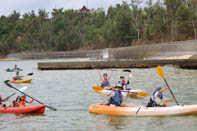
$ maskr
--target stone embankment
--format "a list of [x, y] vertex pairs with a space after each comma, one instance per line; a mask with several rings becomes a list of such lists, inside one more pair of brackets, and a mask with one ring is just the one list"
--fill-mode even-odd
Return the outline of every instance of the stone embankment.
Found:
[[148, 68], [155, 67], [159, 65], [173, 65], [178, 66], [182, 68], [186, 68], [197, 69], [197, 59], [179, 59], [175, 60], [171, 59], [172, 60], [142, 60], [124, 61], [92, 61], [74, 62], [46, 62], [38, 63], [38, 69], [43, 70], [65, 70], [84, 69], [100, 69], [117, 68]]
[[38, 63], [38, 68], [42, 70], [49, 69], [82, 69], [105, 68], [143, 68], [154, 67], [159, 64], [162, 65], [170, 64], [179, 66], [183, 68], [197, 68], [197, 40], [191, 40], [189, 41], [182, 41], [172, 42], [157, 44], [152, 44], [136, 46], [132, 46], [119, 48], [110, 48], [102, 50], [77, 51], [65, 52], [38, 53], [13, 54], [8, 55], [8, 59], [31, 59], [62, 58], [85, 58], [102, 59], [106, 61], [99, 61], [89, 62], [91, 61], [83, 62], [79, 62], [49, 63]]

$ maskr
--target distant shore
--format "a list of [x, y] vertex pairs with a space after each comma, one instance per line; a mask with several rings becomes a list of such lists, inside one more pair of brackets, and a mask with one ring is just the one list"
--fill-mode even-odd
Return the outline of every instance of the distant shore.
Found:
[[17, 59], [11, 58], [13, 59], [5, 58], [0, 58], [0, 61], [19, 61], [21, 59]]

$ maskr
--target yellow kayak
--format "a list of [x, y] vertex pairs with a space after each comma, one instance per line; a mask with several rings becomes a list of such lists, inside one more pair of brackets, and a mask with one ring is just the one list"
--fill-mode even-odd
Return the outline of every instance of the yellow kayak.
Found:
[[25, 80], [11, 80], [8, 82], [13, 83], [31, 83], [32, 79], [29, 79]]

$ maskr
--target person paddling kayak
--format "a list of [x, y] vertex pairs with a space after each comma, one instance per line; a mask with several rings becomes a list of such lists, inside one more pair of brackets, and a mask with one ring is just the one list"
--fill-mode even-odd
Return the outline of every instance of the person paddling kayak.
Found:
[[26, 102], [27, 103], [31, 104], [34, 100], [33, 98], [31, 101], [26, 100], [26, 96], [24, 93], [22, 96], [18, 96], [14, 102], [13, 100], [13, 106], [16, 107], [26, 106]]
[[166, 90], [170, 89], [169, 88], [165, 88], [157, 87], [155, 91], [153, 93], [150, 98], [150, 102], [148, 103], [147, 107], [169, 107], [170, 105], [166, 102], [171, 102], [176, 100], [174, 99], [165, 99], [162, 93], [163, 92]]
[[122, 89], [128, 90], [132, 90], [126, 86], [129, 84], [129, 80], [127, 81], [125, 81], [125, 77], [124, 76], [120, 76], [120, 81], [118, 81], [118, 85], [119, 84], [124, 88]]
[[21, 76], [19, 74], [19, 71], [16, 71], [16, 76], [13, 77], [13, 80], [21, 80], [23, 79], [21, 78], [25, 76]]
[[16, 63], [13, 69], [16, 70], [19, 68], [17, 66]]
[[8, 97], [4, 99], [0, 96], [0, 107], [7, 107], [5, 106], [7, 105], [2, 103], [8, 101], [8, 99], [12, 96], [8, 96]]
[[127, 104], [122, 101], [127, 98], [128, 98], [129, 94], [129, 91], [127, 95], [128, 96], [124, 96], [122, 93], [123, 87], [119, 84], [118, 84], [114, 87], [114, 91], [109, 94], [108, 96], [110, 96], [110, 97], [109, 101], [107, 105], [113, 106], [126, 107], [133, 107], [137, 106], [133, 104]]
[[99, 73], [100, 79], [102, 83], [101, 82], [101, 86], [104, 88], [108, 88], [106, 89], [110, 88], [110, 82], [109, 81], [112, 75], [113, 71], [112, 70], [110, 74], [108, 78], [108, 76], [105, 72], [103, 75], [103, 78], [100, 71], [98, 71]]

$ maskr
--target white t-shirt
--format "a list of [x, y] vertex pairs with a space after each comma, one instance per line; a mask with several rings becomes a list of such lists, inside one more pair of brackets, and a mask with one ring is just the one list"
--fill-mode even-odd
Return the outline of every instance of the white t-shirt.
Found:
[[[113, 91], [109, 96], [110, 99], [112, 97], [115, 96], [115, 91]], [[123, 100], [127, 99], [126, 98], [126, 96], [122, 94], [124, 93], [121, 92]]]

